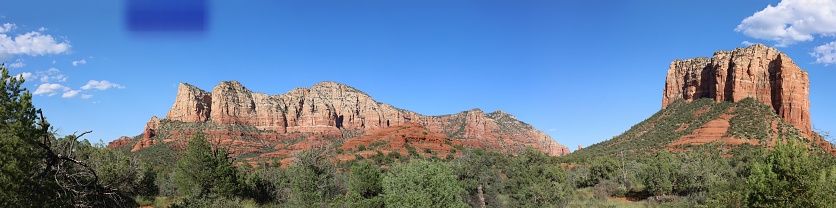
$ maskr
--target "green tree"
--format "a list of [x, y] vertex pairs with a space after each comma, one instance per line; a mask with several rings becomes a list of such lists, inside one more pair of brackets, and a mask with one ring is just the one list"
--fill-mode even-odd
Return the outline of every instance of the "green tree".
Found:
[[187, 196], [205, 197], [211, 194], [215, 194], [226, 197], [239, 196], [241, 188], [238, 179], [236, 168], [232, 164], [227, 152], [222, 148], [217, 148], [213, 150], [208, 140], [199, 132], [189, 141], [185, 152], [177, 162], [176, 167], [176, 175], [175, 182], [180, 193]]
[[382, 192], [380, 172], [379, 168], [367, 161], [363, 161], [356, 164], [351, 167], [351, 172], [349, 176], [348, 185], [348, 189], [349, 193], [353, 194], [357, 194], [364, 198], [369, 199], [374, 197], [378, 195]]
[[[20, 85], [25, 81], [20, 77], [11, 77], [4, 65], [0, 65], [0, 102], [0, 154], [0, 207], [127, 207], [135, 205], [134, 201], [128, 194], [132, 191], [134, 175], [120, 173], [130, 173], [132, 169], [120, 167], [118, 169], [102, 168], [90, 162], [101, 158], [98, 153], [106, 150], [101, 146], [94, 146], [85, 140], [78, 142], [78, 138], [90, 132], [58, 138], [50, 131], [50, 126], [42, 114], [41, 110], [34, 107], [31, 93]], [[109, 179], [124, 177], [128, 177], [128, 182], [123, 183]]]
[[461, 195], [464, 191], [457, 183], [455, 175], [451, 166], [445, 163], [420, 160], [397, 166], [396, 166], [383, 178], [382, 183], [384, 193], [383, 195], [386, 207], [467, 207], [467, 204], [463, 202]]
[[563, 206], [568, 203], [568, 200], [572, 193], [572, 187], [568, 181], [566, 172], [557, 164], [551, 163], [551, 157], [535, 149], [527, 148], [525, 154], [514, 157], [505, 168], [504, 172], [508, 177], [503, 194], [508, 194], [515, 201], [511, 202], [517, 206], [526, 207], [559, 206]]
[[290, 178], [290, 187], [291, 193], [290, 195], [291, 203], [296, 206], [306, 206], [310, 207], [325, 204], [327, 201], [344, 192], [336, 183], [336, 166], [330, 161], [326, 151], [314, 149], [298, 155], [293, 165], [289, 167], [287, 171]]
[[752, 165], [747, 183], [750, 191], [748, 195], [749, 205], [753, 207], [826, 207], [836, 204], [836, 190], [830, 186], [836, 181], [836, 166], [822, 167], [817, 166], [818, 161], [808, 153], [808, 149], [802, 144], [797, 144], [796, 139], [789, 139], [784, 145], [780, 139], [776, 141], [775, 151], [770, 152], [765, 162], [758, 162]]
[[652, 194], [659, 196], [673, 194], [676, 177], [677, 168], [675, 167], [676, 159], [674, 155], [664, 150], [657, 153], [656, 157], [651, 159], [641, 172], [643, 180], [647, 190]]
[[66, 199], [57, 194], [58, 185], [45, 176], [50, 173], [42, 171], [46, 158], [45, 140], [50, 140], [49, 125], [42, 115], [41, 110], [35, 108], [32, 102], [32, 95], [20, 85], [25, 81], [19, 77], [11, 77], [5, 65], [0, 65], [0, 78], [3, 82], [0, 86], [0, 139], [0, 174], [0, 207], [36, 207], [55, 206], [47, 203], [59, 201], [65, 201]]
[[499, 153], [477, 148], [464, 150], [460, 157], [452, 160], [451, 165], [453, 168], [461, 187], [466, 191], [466, 197], [463, 199], [472, 207], [480, 207], [483, 203], [487, 206], [498, 206], [496, 197], [500, 192], [502, 185], [501, 186], [500, 172], [498, 166], [504, 162], [505, 156]]
[[348, 177], [348, 190], [349, 194], [356, 207], [383, 207], [383, 198], [379, 196], [382, 192], [380, 168], [368, 161], [364, 161], [355, 164], [351, 167], [351, 171]]

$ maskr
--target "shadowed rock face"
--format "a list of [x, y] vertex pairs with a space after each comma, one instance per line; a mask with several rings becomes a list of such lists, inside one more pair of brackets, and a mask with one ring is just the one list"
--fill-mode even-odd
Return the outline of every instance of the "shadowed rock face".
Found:
[[[550, 155], [564, 155], [569, 153], [568, 148], [556, 142], [548, 135], [504, 112], [498, 111], [487, 114], [477, 108], [455, 114], [440, 116], [425, 116], [375, 101], [368, 95], [349, 86], [333, 82], [321, 82], [310, 88], [297, 88], [280, 95], [269, 95], [250, 91], [236, 81], [226, 81], [215, 86], [212, 92], [207, 92], [185, 83], [180, 84], [175, 102], [165, 119], [183, 122], [205, 122], [251, 126], [261, 130], [268, 130], [280, 134], [288, 134], [311, 133], [321, 135], [335, 135], [341, 139], [353, 138], [364, 132], [405, 125], [419, 125], [433, 133], [442, 134], [466, 146], [475, 146], [508, 153], [514, 153], [530, 147], [540, 150]], [[153, 117], [146, 127], [143, 141], [152, 138], [160, 121]], [[150, 141], [142, 144], [147, 146]]]
[[727, 101], [736, 102], [748, 97], [752, 97], [761, 102], [772, 107], [780, 117], [800, 130], [806, 135], [812, 133], [810, 116], [809, 83], [807, 72], [799, 68], [788, 56], [774, 48], [759, 44], [755, 44], [746, 48], [738, 48], [731, 51], [718, 51], [710, 58], [698, 58], [673, 61], [667, 73], [665, 89], [663, 95], [662, 108], [665, 108], [676, 99], [683, 99], [690, 101], [702, 98], [713, 98], [716, 102]]

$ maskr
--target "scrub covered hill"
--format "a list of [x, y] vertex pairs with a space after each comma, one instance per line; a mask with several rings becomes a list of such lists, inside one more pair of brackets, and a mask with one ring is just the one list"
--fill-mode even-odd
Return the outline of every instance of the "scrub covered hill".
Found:
[[[620, 135], [577, 151], [567, 156], [569, 158], [577, 158], [610, 157], [619, 156], [623, 152], [626, 157], [635, 158], [652, 155], [661, 150], [676, 151], [688, 150], [699, 145], [715, 142], [722, 142], [720, 151], [728, 151], [739, 145], [747, 145], [763, 147], [772, 147], [776, 138], [805, 138], [799, 130], [790, 124], [784, 121], [767, 106], [751, 98], [745, 99], [738, 102], [724, 102], [716, 103], [712, 99], [705, 98], [689, 102], [678, 100], [673, 102], [666, 108], [659, 111], [647, 119], [635, 125]], [[832, 151], [830, 144], [818, 135], [813, 135], [813, 137], [805, 140], [813, 148], [825, 151]]]

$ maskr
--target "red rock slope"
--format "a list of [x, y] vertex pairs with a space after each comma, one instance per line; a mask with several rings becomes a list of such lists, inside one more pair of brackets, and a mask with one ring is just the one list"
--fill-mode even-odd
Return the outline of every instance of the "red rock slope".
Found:
[[736, 102], [748, 97], [752, 97], [761, 102], [772, 107], [780, 117], [800, 130], [806, 135], [812, 133], [810, 116], [809, 86], [808, 76], [807, 72], [799, 68], [788, 56], [774, 48], [759, 44], [755, 44], [745, 48], [738, 48], [731, 51], [718, 51], [710, 58], [698, 58], [683, 60], [677, 60], [671, 63], [667, 75], [662, 104], [663, 109], [676, 99], [683, 99], [690, 101], [701, 98], [712, 98], [716, 101], [729, 101]]
[[165, 119], [152, 118], [146, 126], [142, 140], [136, 144], [142, 147], [134, 147], [134, 151], [154, 144], [153, 139], [158, 133], [159, 123], [164, 120], [192, 123], [208, 123], [246, 126], [273, 132], [273, 137], [280, 138], [301, 134], [325, 135], [330, 138], [344, 139], [353, 138], [366, 132], [391, 127], [417, 124], [435, 134], [442, 134], [466, 146], [483, 147], [501, 152], [514, 153], [529, 147], [533, 147], [551, 155], [564, 155], [569, 153], [568, 148], [556, 142], [548, 135], [506, 113], [499, 111], [488, 113], [475, 109], [454, 114], [439, 116], [425, 116], [375, 101], [368, 95], [349, 86], [333, 82], [321, 82], [310, 88], [297, 88], [280, 95], [270, 95], [250, 91], [236, 81], [226, 81], [216, 85], [211, 93], [185, 83], [180, 84], [175, 102]]

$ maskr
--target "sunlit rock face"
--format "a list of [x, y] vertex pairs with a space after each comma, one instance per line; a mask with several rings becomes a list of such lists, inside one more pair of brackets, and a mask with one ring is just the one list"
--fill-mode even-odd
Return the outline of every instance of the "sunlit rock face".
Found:
[[[439, 116], [426, 116], [378, 102], [365, 93], [347, 85], [333, 82], [321, 82], [309, 88], [295, 88], [284, 94], [272, 95], [250, 91], [237, 81], [225, 81], [214, 87], [211, 93], [184, 83], [179, 86], [175, 102], [165, 119], [173, 121], [241, 125], [274, 132], [274, 136], [257, 136], [267, 138], [297, 138], [296, 134], [311, 133], [320, 137], [346, 139], [361, 135], [365, 132], [397, 126], [419, 125], [432, 133], [444, 135], [462, 145], [480, 147], [507, 153], [519, 153], [529, 147], [537, 149], [551, 155], [561, 155], [570, 154], [568, 148], [554, 141], [550, 136], [528, 124], [518, 120], [512, 115], [500, 111], [486, 113], [478, 109], [474, 109], [454, 114]], [[148, 139], [155, 135], [159, 121], [152, 119], [146, 126], [144, 138]], [[219, 129], [213, 129], [215, 134], [230, 135], [227, 133], [215, 132]], [[141, 148], [152, 142], [146, 141]]]
[[736, 102], [748, 97], [752, 97], [761, 102], [772, 107], [783, 120], [791, 124], [806, 134], [810, 134], [812, 130], [810, 117], [809, 84], [807, 72], [801, 69], [785, 54], [774, 48], [759, 44], [755, 44], [746, 48], [738, 48], [731, 51], [718, 51], [710, 58], [698, 58], [673, 61], [667, 73], [665, 88], [663, 93], [662, 108], [666, 107], [675, 100], [682, 99], [689, 101], [701, 98], [712, 98], [716, 101], [729, 101]]

